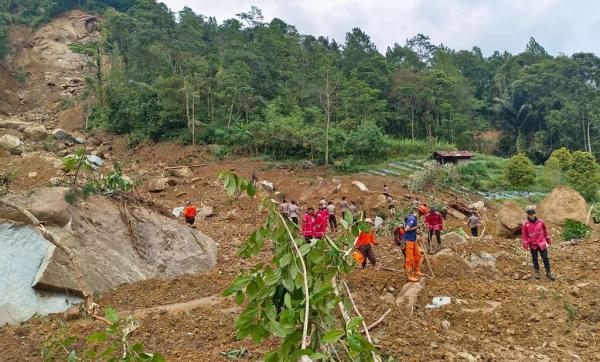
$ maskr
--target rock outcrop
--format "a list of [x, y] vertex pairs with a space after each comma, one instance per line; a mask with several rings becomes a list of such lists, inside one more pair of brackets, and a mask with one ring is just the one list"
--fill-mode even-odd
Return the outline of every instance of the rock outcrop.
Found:
[[563, 225], [568, 218], [583, 223], [587, 223], [588, 211], [588, 207], [584, 198], [576, 191], [566, 186], [559, 186], [552, 191], [539, 205], [537, 209], [538, 214], [545, 222], [558, 225]]
[[[90, 197], [85, 204], [70, 205], [64, 201], [65, 188], [42, 188], [26, 194], [10, 197], [10, 201], [23, 206], [39, 219], [45, 221], [46, 229], [58, 242], [71, 250], [80, 265], [85, 282], [93, 293], [102, 293], [123, 283], [129, 283], [155, 277], [172, 277], [206, 271], [216, 264], [216, 242], [197, 230], [181, 224], [176, 219], [167, 217], [141, 205], [124, 206], [108, 198], [97, 196]], [[40, 260], [27, 267], [34, 268], [28, 283], [37, 289], [51, 292], [66, 291], [70, 294], [82, 294], [67, 256], [45, 241], [38, 249]], [[8, 231], [0, 230], [0, 249], [5, 250], [17, 248], [20, 241]], [[24, 253], [17, 256], [0, 252], [0, 263], [10, 270], [12, 265], [21, 265], [28, 256]], [[29, 223], [23, 215], [7, 206], [1, 206], [0, 218]], [[12, 312], [17, 307], [8, 302], [9, 307], [0, 303], [0, 315], [9, 308]], [[24, 290], [13, 293], [31, 293]]]
[[507, 201], [500, 208], [497, 217], [497, 221], [496, 230], [498, 235], [503, 237], [508, 238], [518, 235], [521, 229], [522, 224], [525, 220], [525, 213], [523, 209], [517, 204], [511, 201]]

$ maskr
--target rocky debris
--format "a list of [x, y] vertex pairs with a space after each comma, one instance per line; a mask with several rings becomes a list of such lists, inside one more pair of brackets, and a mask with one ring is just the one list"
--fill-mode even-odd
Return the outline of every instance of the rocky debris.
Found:
[[214, 215], [214, 209], [210, 206], [203, 206], [197, 210], [197, 218], [201, 220], [205, 219]]
[[270, 182], [266, 180], [263, 180], [258, 183], [259, 187], [260, 187], [266, 191], [271, 192], [275, 190], [275, 187], [273, 182]]
[[352, 180], [352, 184], [361, 190], [361, 191], [365, 192], [369, 192], [369, 190], [366, 185], [363, 182], [359, 181], [355, 181], [357, 180], [353, 181]]
[[21, 140], [17, 137], [9, 134], [6, 134], [0, 137], [0, 148], [1, 148], [8, 152], [12, 155], [18, 155], [22, 153], [23, 149]]
[[239, 220], [241, 219], [237, 211], [237, 209], [233, 209], [228, 211], [225, 216], [225, 220], [232, 221]]
[[26, 127], [23, 131], [23, 132], [25, 136], [34, 140], [42, 140], [48, 137], [49, 133], [44, 126], [40, 125], [33, 125]]
[[63, 314], [63, 319], [66, 321], [73, 321], [78, 319], [79, 317], [80, 308], [79, 306], [75, 306], [70, 308]]
[[406, 283], [400, 291], [398, 296], [395, 301], [396, 305], [400, 308], [404, 308], [410, 311], [414, 306], [417, 302], [419, 293], [424, 288], [424, 281], [418, 282]]
[[172, 169], [168, 169], [166, 173], [167, 173], [168, 176], [172, 176], [182, 178], [189, 178], [193, 177], [193, 171], [188, 167], [187, 166], [183, 166], [183, 167], [174, 168]]
[[[37, 218], [41, 221], [55, 225], [64, 226], [70, 221], [68, 210], [70, 205], [65, 202], [64, 198], [68, 190], [67, 188], [38, 188], [23, 194], [11, 194], [6, 196], [8, 200], [23, 206]], [[0, 218], [28, 223], [29, 219], [20, 212], [0, 203]], [[52, 189], [52, 192], [47, 191]]]
[[476, 268], [481, 266], [486, 267], [495, 267], [496, 262], [496, 258], [490, 254], [482, 251], [477, 255], [471, 255], [469, 258], [468, 263], [471, 268]]
[[161, 177], [150, 180], [148, 186], [148, 190], [151, 192], [160, 192], [166, 189], [169, 185], [170, 179], [166, 177]]
[[87, 155], [86, 157], [88, 161], [94, 169], [103, 165], [104, 161], [99, 157], [95, 155]]
[[29, 172], [28, 174], [28, 178], [36, 178], [38, 174], [37, 172]]
[[523, 209], [516, 203], [511, 201], [506, 201], [500, 208], [497, 217], [497, 234], [502, 237], [509, 238], [517, 235], [520, 233], [522, 225], [525, 219], [525, 214]]
[[[85, 204], [69, 205], [64, 200], [65, 188], [41, 188], [32, 193], [11, 197], [14, 202], [24, 206], [41, 219], [40, 198], [45, 200], [46, 208], [59, 215], [51, 219], [59, 222], [47, 221], [45, 225], [47, 231], [61, 244], [69, 248], [79, 263], [86, 284], [93, 293], [102, 293], [123, 283], [129, 283], [155, 277], [172, 277], [206, 271], [216, 263], [216, 242], [200, 232], [179, 223], [176, 219], [167, 217], [141, 206], [122, 206], [110, 199], [99, 196], [91, 196]], [[27, 288], [17, 288], [28, 295], [32, 279], [36, 288], [49, 292], [61, 291], [61, 308], [65, 308], [64, 289], [72, 293], [81, 293], [68, 264], [68, 259], [63, 254], [51, 249], [50, 244], [42, 236], [30, 227], [17, 228], [27, 231], [40, 240], [39, 259], [24, 263], [31, 258], [28, 248], [23, 246], [23, 242], [33, 243], [29, 239], [14, 235], [5, 228], [0, 233], [1, 248], [0, 263], [10, 270], [15, 269], [14, 264], [28, 266]], [[0, 209], [0, 218], [9, 219], [15, 218], [14, 210]], [[0, 295], [0, 316], [6, 310]], [[3, 252], [14, 247], [20, 254]], [[11, 300], [9, 313], [18, 307]], [[69, 227], [64, 227], [64, 220], [69, 220]], [[19, 301], [14, 295], [9, 295], [14, 300]]]
[[65, 131], [65, 130], [58, 128], [57, 128], [52, 131], [52, 134], [55, 139], [60, 141], [71, 142], [78, 144], [84, 144], [85, 140], [83, 136], [79, 135], [74, 135]]
[[446, 247], [454, 248], [457, 246], [467, 243], [467, 239], [455, 232], [449, 232], [451, 233], [444, 234], [442, 239], [443, 243]]
[[397, 305], [396, 304], [396, 300], [393, 294], [389, 292], [385, 292], [380, 298], [380, 300], [382, 300], [384, 304], [391, 306]]
[[464, 214], [457, 210], [451, 207], [448, 207], [447, 210], [448, 214], [455, 218], [462, 220], [467, 218]]
[[463, 351], [456, 354], [456, 358], [457, 357], [459, 361], [463, 361], [474, 362], [476, 361], [476, 359], [472, 354]]
[[583, 223], [587, 223], [588, 209], [587, 204], [584, 198], [576, 191], [566, 186], [559, 186], [552, 191], [539, 205], [537, 209], [540, 218], [541, 218], [548, 223], [559, 225], [563, 225], [568, 218]]
[[478, 201], [474, 203], [469, 205], [468, 208], [476, 210], [480, 212], [484, 211], [485, 207], [485, 205], [483, 201]]
[[386, 196], [382, 194], [370, 194], [366, 199], [364, 203], [364, 207], [369, 210], [382, 209], [380, 210], [387, 209], [387, 203]]
[[31, 123], [18, 120], [19, 119], [10, 118], [12, 119], [0, 119], [0, 128], [11, 129], [22, 131], [29, 126], [31, 126]]
[[441, 322], [441, 326], [444, 331], [448, 331], [450, 329], [451, 325], [451, 324], [448, 320], [444, 320]]

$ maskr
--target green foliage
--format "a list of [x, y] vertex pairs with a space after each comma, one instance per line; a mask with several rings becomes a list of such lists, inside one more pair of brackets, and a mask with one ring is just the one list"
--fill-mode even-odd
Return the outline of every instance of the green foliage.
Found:
[[424, 163], [423, 170], [417, 171], [410, 176], [409, 185], [409, 189], [416, 192], [421, 192], [431, 190], [435, 193], [439, 189], [444, 189], [458, 182], [460, 177], [456, 166], [452, 164], [441, 165], [436, 161], [431, 160]]
[[70, 361], [95, 361], [99, 360], [129, 362], [164, 362], [165, 358], [159, 353], [152, 353], [146, 352], [143, 343], [133, 343], [129, 339], [133, 332], [139, 327], [140, 323], [132, 317], [121, 320], [115, 310], [108, 307], [105, 311], [105, 319], [112, 324], [103, 331], [93, 333], [82, 339], [76, 336], [53, 335], [46, 340], [42, 347], [41, 356], [44, 361], [66, 360]]
[[573, 156], [569, 150], [565, 147], [560, 148], [553, 151], [550, 157], [550, 159], [556, 159], [558, 162], [561, 170], [563, 171], [567, 171], [571, 168], [573, 161]]
[[518, 187], [524, 187], [529, 185], [535, 182], [536, 177], [536, 173], [533, 165], [529, 159], [523, 154], [517, 154], [509, 159], [505, 167], [504, 172], [504, 176], [508, 183], [513, 186]]
[[600, 167], [592, 154], [587, 152], [579, 151], [573, 152], [573, 161], [571, 167], [568, 172], [568, 183], [584, 197], [587, 201], [594, 201], [599, 199], [600, 185]]
[[565, 310], [567, 318], [567, 324], [570, 332], [572, 333], [573, 331], [577, 315], [577, 309], [571, 304], [565, 300], [563, 303], [563, 307]]
[[583, 223], [569, 219], [567, 219], [564, 226], [562, 235], [564, 240], [583, 239], [587, 238], [591, 233], [591, 228]]
[[477, 162], [471, 162], [469, 163], [458, 167], [458, 171], [462, 182], [465, 183], [474, 189], [481, 189], [481, 180], [489, 178], [489, 174], [488, 169], [483, 163]]
[[560, 184], [564, 183], [564, 179], [563, 169], [561, 165], [561, 160], [553, 154], [546, 162], [544, 168], [545, 177], [550, 187], [555, 187]]
[[596, 203], [592, 205], [591, 206], [591, 215], [592, 219], [595, 224], [600, 224], [600, 203]]
[[[324, 345], [331, 345], [348, 359], [363, 360], [372, 360], [374, 347], [359, 333], [362, 318], [354, 318], [346, 322], [334, 312], [341, 300], [347, 311], [347, 300], [338, 293], [340, 286], [347, 285], [339, 280], [353, 269], [354, 261], [346, 250], [352, 251], [355, 238], [360, 230], [370, 227], [362, 222], [351, 224], [345, 220], [340, 220], [344, 231], [335, 241], [327, 238], [309, 243], [305, 242], [298, 229], [277, 211], [277, 205], [266, 197], [262, 202], [262, 206], [267, 212], [266, 220], [243, 244], [239, 252], [240, 256], [247, 259], [255, 257], [263, 250], [267, 240], [272, 242], [273, 258], [268, 265], [260, 264], [248, 272], [239, 275], [224, 293], [225, 296], [235, 295], [236, 303], [243, 306], [243, 311], [235, 323], [238, 339], [250, 337], [258, 344], [273, 336], [279, 337], [281, 342], [278, 349], [265, 355], [264, 361], [296, 361], [305, 354], [315, 360], [324, 358], [331, 350]], [[244, 191], [251, 197], [253, 193], [249, 181], [229, 171], [218, 176], [229, 195], [236, 195]]]
[[92, 165], [89, 161], [84, 148], [80, 148], [76, 150], [75, 154], [68, 155], [64, 157], [62, 161], [64, 170], [71, 175], [71, 183], [75, 184], [80, 173], [84, 171], [88, 171], [92, 169]]

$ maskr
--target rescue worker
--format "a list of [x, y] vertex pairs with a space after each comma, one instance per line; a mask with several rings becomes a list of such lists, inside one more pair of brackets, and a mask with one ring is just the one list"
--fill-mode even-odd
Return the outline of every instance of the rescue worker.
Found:
[[337, 223], [335, 211], [335, 207], [332, 201], [329, 201], [329, 202], [326, 209], [328, 213], [328, 217], [329, 225], [333, 232], [337, 232]]
[[423, 206], [419, 206], [413, 209], [413, 213], [407, 218], [405, 226], [405, 233], [402, 239], [406, 242], [405, 267], [409, 282], [415, 282], [419, 281], [419, 277], [426, 274], [420, 272], [420, 264], [421, 256], [417, 241], [418, 227], [418, 220], [419, 216], [426, 214], [428, 210]]
[[347, 201], [345, 196], [343, 196], [341, 201], [340, 202], [340, 208], [342, 216], [343, 217], [345, 212], [349, 211], [349, 205]]
[[357, 216], [358, 210], [355, 201], [351, 201], [351, 203], [349, 207], [349, 210], [351, 214], [353, 217], [353, 222], [356, 222], [357, 220]]
[[374, 267], [376, 266], [376, 259], [375, 254], [373, 250], [372, 245], [376, 245], [377, 243], [374, 238], [373, 222], [369, 217], [364, 220], [371, 226], [368, 233], [361, 230], [357, 239], [355, 243], [355, 248], [357, 248], [363, 256], [362, 268], [366, 268], [368, 259], [370, 264]]
[[302, 234], [305, 239], [306, 242], [310, 243], [314, 235], [315, 214], [314, 210], [311, 206], [303, 217], [302, 230]]
[[473, 211], [468, 219], [468, 225], [470, 229], [472, 238], [473, 237], [477, 237], [478, 235], [478, 229], [480, 225], [480, 222], [478, 217], [475, 213], [474, 211]]
[[197, 214], [197, 209], [196, 207], [192, 205], [192, 201], [188, 200], [187, 202], [186, 200], [186, 205], [183, 212], [184, 217], [187, 224], [194, 225], [195, 221], [195, 218]]
[[437, 240], [437, 247], [435, 250], [440, 250], [442, 248], [441, 233], [443, 229], [443, 220], [442, 216], [436, 209], [432, 207], [430, 211], [425, 215], [424, 222], [428, 229], [428, 250], [431, 254], [434, 250], [432, 246], [432, 240], [434, 233]]
[[299, 220], [298, 217], [298, 213], [299, 207], [296, 203], [295, 201], [292, 201], [290, 205], [288, 207], [288, 214], [293, 224], [294, 223], [297, 227], [298, 225]]
[[390, 195], [389, 193], [389, 189], [386, 183], [385, 185], [384, 183], [383, 188], [383, 194], [386, 196]]
[[315, 217], [313, 237], [317, 239], [323, 238], [327, 231], [329, 215], [325, 208], [320, 208], [317, 212]]
[[280, 205], [280, 210], [282, 215], [286, 217], [289, 217], [289, 205], [286, 200], [287, 199], [283, 199], [282, 203]]
[[553, 281], [555, 280], [555, 276], [551, 273], [550, 261], [548, 255], [548, 246], [552, 243], [545, 224], [541, 219], [537, 218], [535, 209], [529, 208], [527, 211], [527, 219], [522, 226], [522, 245], [525, 250], [529, 249], [531, 253], [535, 274], [535, 278], [539, 280], [541, 278], [538, 258], [539, 254], [542, 258], [547, 278]]
[[327, 207], [327, 202], [324, 197], [321, 197], [320, 201], [319, 202], [319, 208], [322, 209]]

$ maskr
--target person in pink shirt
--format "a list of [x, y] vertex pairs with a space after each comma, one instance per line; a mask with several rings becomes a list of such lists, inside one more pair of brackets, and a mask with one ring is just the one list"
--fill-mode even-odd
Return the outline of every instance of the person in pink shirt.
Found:
[[443, 217], [436, 209], [432, 207], [429, 212], [424, 216], [424, 222], [428, 228], [428, 250], [431, 254], [434, 250], [432, 247], [432, 240], [434, 233], [437, 240], [437, 250], [442, 249], [441, 232], [443, 229]]
[[531, 253], [535, 274], [535, 278], [539, 280], [541, 276], [540, 275], [538, 256], [539, 254], [542, 258], [544, 266], [546, 271], [546, 275], [550, 280], [554, 281], [555, 277], [551, 272], [550, 261], [548, 255], [548, 246], [551, 242], [545, 223], [536, 216], [536, 212], [532, 207], [527, 210], [528, 219], [522, 224], [522, 245], [525, 250], [529, 249]]
[[315, 218], [314, 231], [314, 238], [320, 239], [323, 238], [327, 230], [328, 224], [329, 215], [328, 211], [324, 208], [320, 208], [317, 212], [317, 214]]
[[311, 206], [303, 217], [302, 230], [302, 234], [305, 239], [305, 241], [310, 243], [314, 235], [314, 233], [315, 215], [314, 210]]

